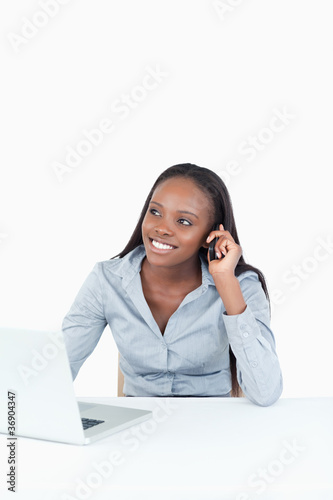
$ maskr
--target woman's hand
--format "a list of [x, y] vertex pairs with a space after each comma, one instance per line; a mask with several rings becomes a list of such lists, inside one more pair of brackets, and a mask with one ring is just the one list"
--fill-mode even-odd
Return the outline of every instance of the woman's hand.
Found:
[[[237, 244], [235, 242], [229, 231], [225, 231], [222, 224], [219, 224], [220, 229], [211, 232], [206, 241], [209, 244], [215, 237], [219, 237], [215, 247], [215, 251], [219, 258], [210, 262], [209, 253], [209, 249], [208, 252], [209, 271], [213, 277], [214, 274], [225, 273], [234, 275], [234, 271], [239, 260], [242, 254], [242, 248]], [[226, 256], [221, 259], [222, 253]]]

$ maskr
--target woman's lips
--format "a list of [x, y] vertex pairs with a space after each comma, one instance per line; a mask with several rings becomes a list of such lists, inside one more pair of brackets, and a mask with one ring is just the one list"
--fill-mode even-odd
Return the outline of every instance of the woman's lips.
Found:
[[166, 253], [171, 251], [177, 248], [175, 246], [164, 243], [162, 243], [154, 239], [150, 238], [149, 238], [151, 250], [157, 253]]

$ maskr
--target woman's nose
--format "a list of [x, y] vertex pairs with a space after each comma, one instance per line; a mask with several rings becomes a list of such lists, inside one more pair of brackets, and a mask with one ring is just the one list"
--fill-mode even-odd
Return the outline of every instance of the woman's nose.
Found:
[[168, 225], [164, 222], [159, 224], [155, 227], [155, 229], [156, 233], [161, 235], [164, 234], [170, 234], [173, 232], [170, 229], [169, 225]]

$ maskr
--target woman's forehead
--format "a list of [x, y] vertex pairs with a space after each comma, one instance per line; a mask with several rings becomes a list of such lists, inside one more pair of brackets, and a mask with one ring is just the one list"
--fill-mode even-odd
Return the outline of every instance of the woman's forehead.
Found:
[[191, 179], [182, 177], [175, 177], [173, 178], [167, 179], [158, 185], [154, 191], [153, 195], [168, 194], [168, 195], [173, 194], [176, 196], [182, 197], [207, 199], [208, 198], [204, 191]]

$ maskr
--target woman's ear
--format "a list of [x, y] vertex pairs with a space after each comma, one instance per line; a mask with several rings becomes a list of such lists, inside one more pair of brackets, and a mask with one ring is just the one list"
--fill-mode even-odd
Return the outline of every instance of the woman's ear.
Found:
[[206, 239], [210, 234], [211, 232], [215, 230], [219, 230], [219, 225], [218, 223], [214, 223], [214, 224], [207, 234], [205, 240], [202, 245], [202, 247], [207, 248], [208, 250], [210, 243], [211, 242], [207, 243], [206, 240]]
[[207, 239], [213, 229], [214, 228], [210, 229], [208, 233], [206, 235], [203, 244], [202, 242], [202, 247], [203, 247], [208, 249], [209, 248], [209, 244], [211, 243], [207, 243], [206, 239]]

